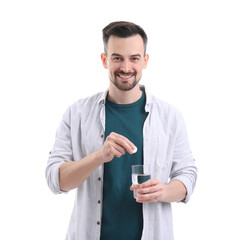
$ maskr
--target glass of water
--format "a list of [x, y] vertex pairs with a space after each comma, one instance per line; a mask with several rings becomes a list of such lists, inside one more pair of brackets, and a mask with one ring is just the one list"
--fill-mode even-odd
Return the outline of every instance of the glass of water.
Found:
[[134, 190], [133, 194], [135, 199], [137, 198], [137, 190], [140, 184], [151, 179], [150, 165], [132, 165], [132, 182], [134, 186]]

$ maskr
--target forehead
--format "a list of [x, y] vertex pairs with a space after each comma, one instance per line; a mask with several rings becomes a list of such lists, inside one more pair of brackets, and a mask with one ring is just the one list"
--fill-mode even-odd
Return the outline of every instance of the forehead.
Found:
[[111, 35], [108, 41], [108, 55], [112, 55], [110, 54], [115, 53], [125, 56], [123, 55], [128, 55], [139, 54], [143, 56], [144, 54], [144, 44], [141, 36], [139, 34], [137, 35], [126, 38], [122, 38], [115, 36]]

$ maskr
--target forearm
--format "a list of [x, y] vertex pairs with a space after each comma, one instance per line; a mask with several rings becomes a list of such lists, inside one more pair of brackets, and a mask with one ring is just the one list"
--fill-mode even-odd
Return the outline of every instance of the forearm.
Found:
[[162, 197], [161, 201], [166, 202], [179, 202], [185, 199], [187, 192], [185, 185], [180, 181], [178, 180], [173, 180], [171, 181], [165, 185], [164, 195], [163, 193], [163, 199]]
[[96, 168], [97, 168], [102, 164], [103, 164], [99, 151], [98, 151], [89, 155], [78, 161], [72, 162], [67, 162], [63, 163], [60, 167], [59, 173], [59, 177], [60, 189], [63, 191], [68, 191], [75, 188], [80, 186], [93, 172]]
[[110, 162], [115, 157], [119, 158], [126, 153], [126, 150], [129, 154], [133, 154], [133, 150], [135, 147], [135, 145], [123, 136], [115, 133], [111, 133], [106, 139], [103, 146], [97, 151], [93, 153], [78, 161], [73, 162], [69, 162], [63, 163], [60, 167], [59, 173], [59, 177], [60, 189], [63, 191], [68, 191], [75, 188], [80, 186], [93, 172], [97, 168], [101, 165], [106, 162]]

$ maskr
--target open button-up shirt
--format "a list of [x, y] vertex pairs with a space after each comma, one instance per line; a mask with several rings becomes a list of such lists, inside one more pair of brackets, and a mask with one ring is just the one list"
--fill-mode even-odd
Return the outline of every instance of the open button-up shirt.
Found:
[[[175, 108], [151, 95], [141, 86], [146, 93], [146, 104], [145, 109], [149, 114], [144, 124], [143, 131], [144, 163], [151, 165], [151, 177], [160, 180], [163, 184], [167, 184], [171, 180], [175, 179], [181, 181], [185, 186], [187, 190], [187, 195], [184, 202], [188, 201], [192, 193], [195, 186], [197, 175], [197, 169], [191, 153], [184, 121], [182, 115]], [[108, 91], [80, 100], [68, 108], [57, 131], [55, 144], [49, 156], [46, 172], [46, 179], [51, 190], [55, 193], [62, 193], [59, 183], [59, 168], [62, 163], [72, 161], [81, 161], [81, 159], [91, 153], [100, 149], [104, 142], [105, 118], [105, 102]], [[66, 240], [100, 240], [103, 191], [103, 165], [100, 165], [82, 185], [77, 188], [76, 199], [66, 238]], [[142, 235], [142, 240], [173, 240], [172, 212], [170, 203], [157, 202], [155, 203], [143, 203], [143, 217], [144, 223]]]

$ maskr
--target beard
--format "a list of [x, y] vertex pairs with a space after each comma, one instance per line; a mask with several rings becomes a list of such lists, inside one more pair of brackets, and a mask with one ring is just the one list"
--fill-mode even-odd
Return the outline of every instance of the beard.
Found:
[[[111, 76], [109, 76], [110, 80], [119, 90], [124, 91], [129, 91], [135, 87], [139, 82], [141, 78], [141, 76], [138, 80], [136, 77], [137, 73], [135, 72], [131, 73], [133, 78], [134, 78], [134, 79], [130, 81], [127, 78], [126, 80], [126, 84], [123, 83], [125, 82], [124, 80], [122, 84], [121, 82], [117, 80], [119, 74], [127, 75], [126, 74], [126, 73], [121, 71], [119, 72], [115, 72], [114, 74], [114, 78], [111, 78]], [[129, 74], [128, 72], [127, 74]]]

